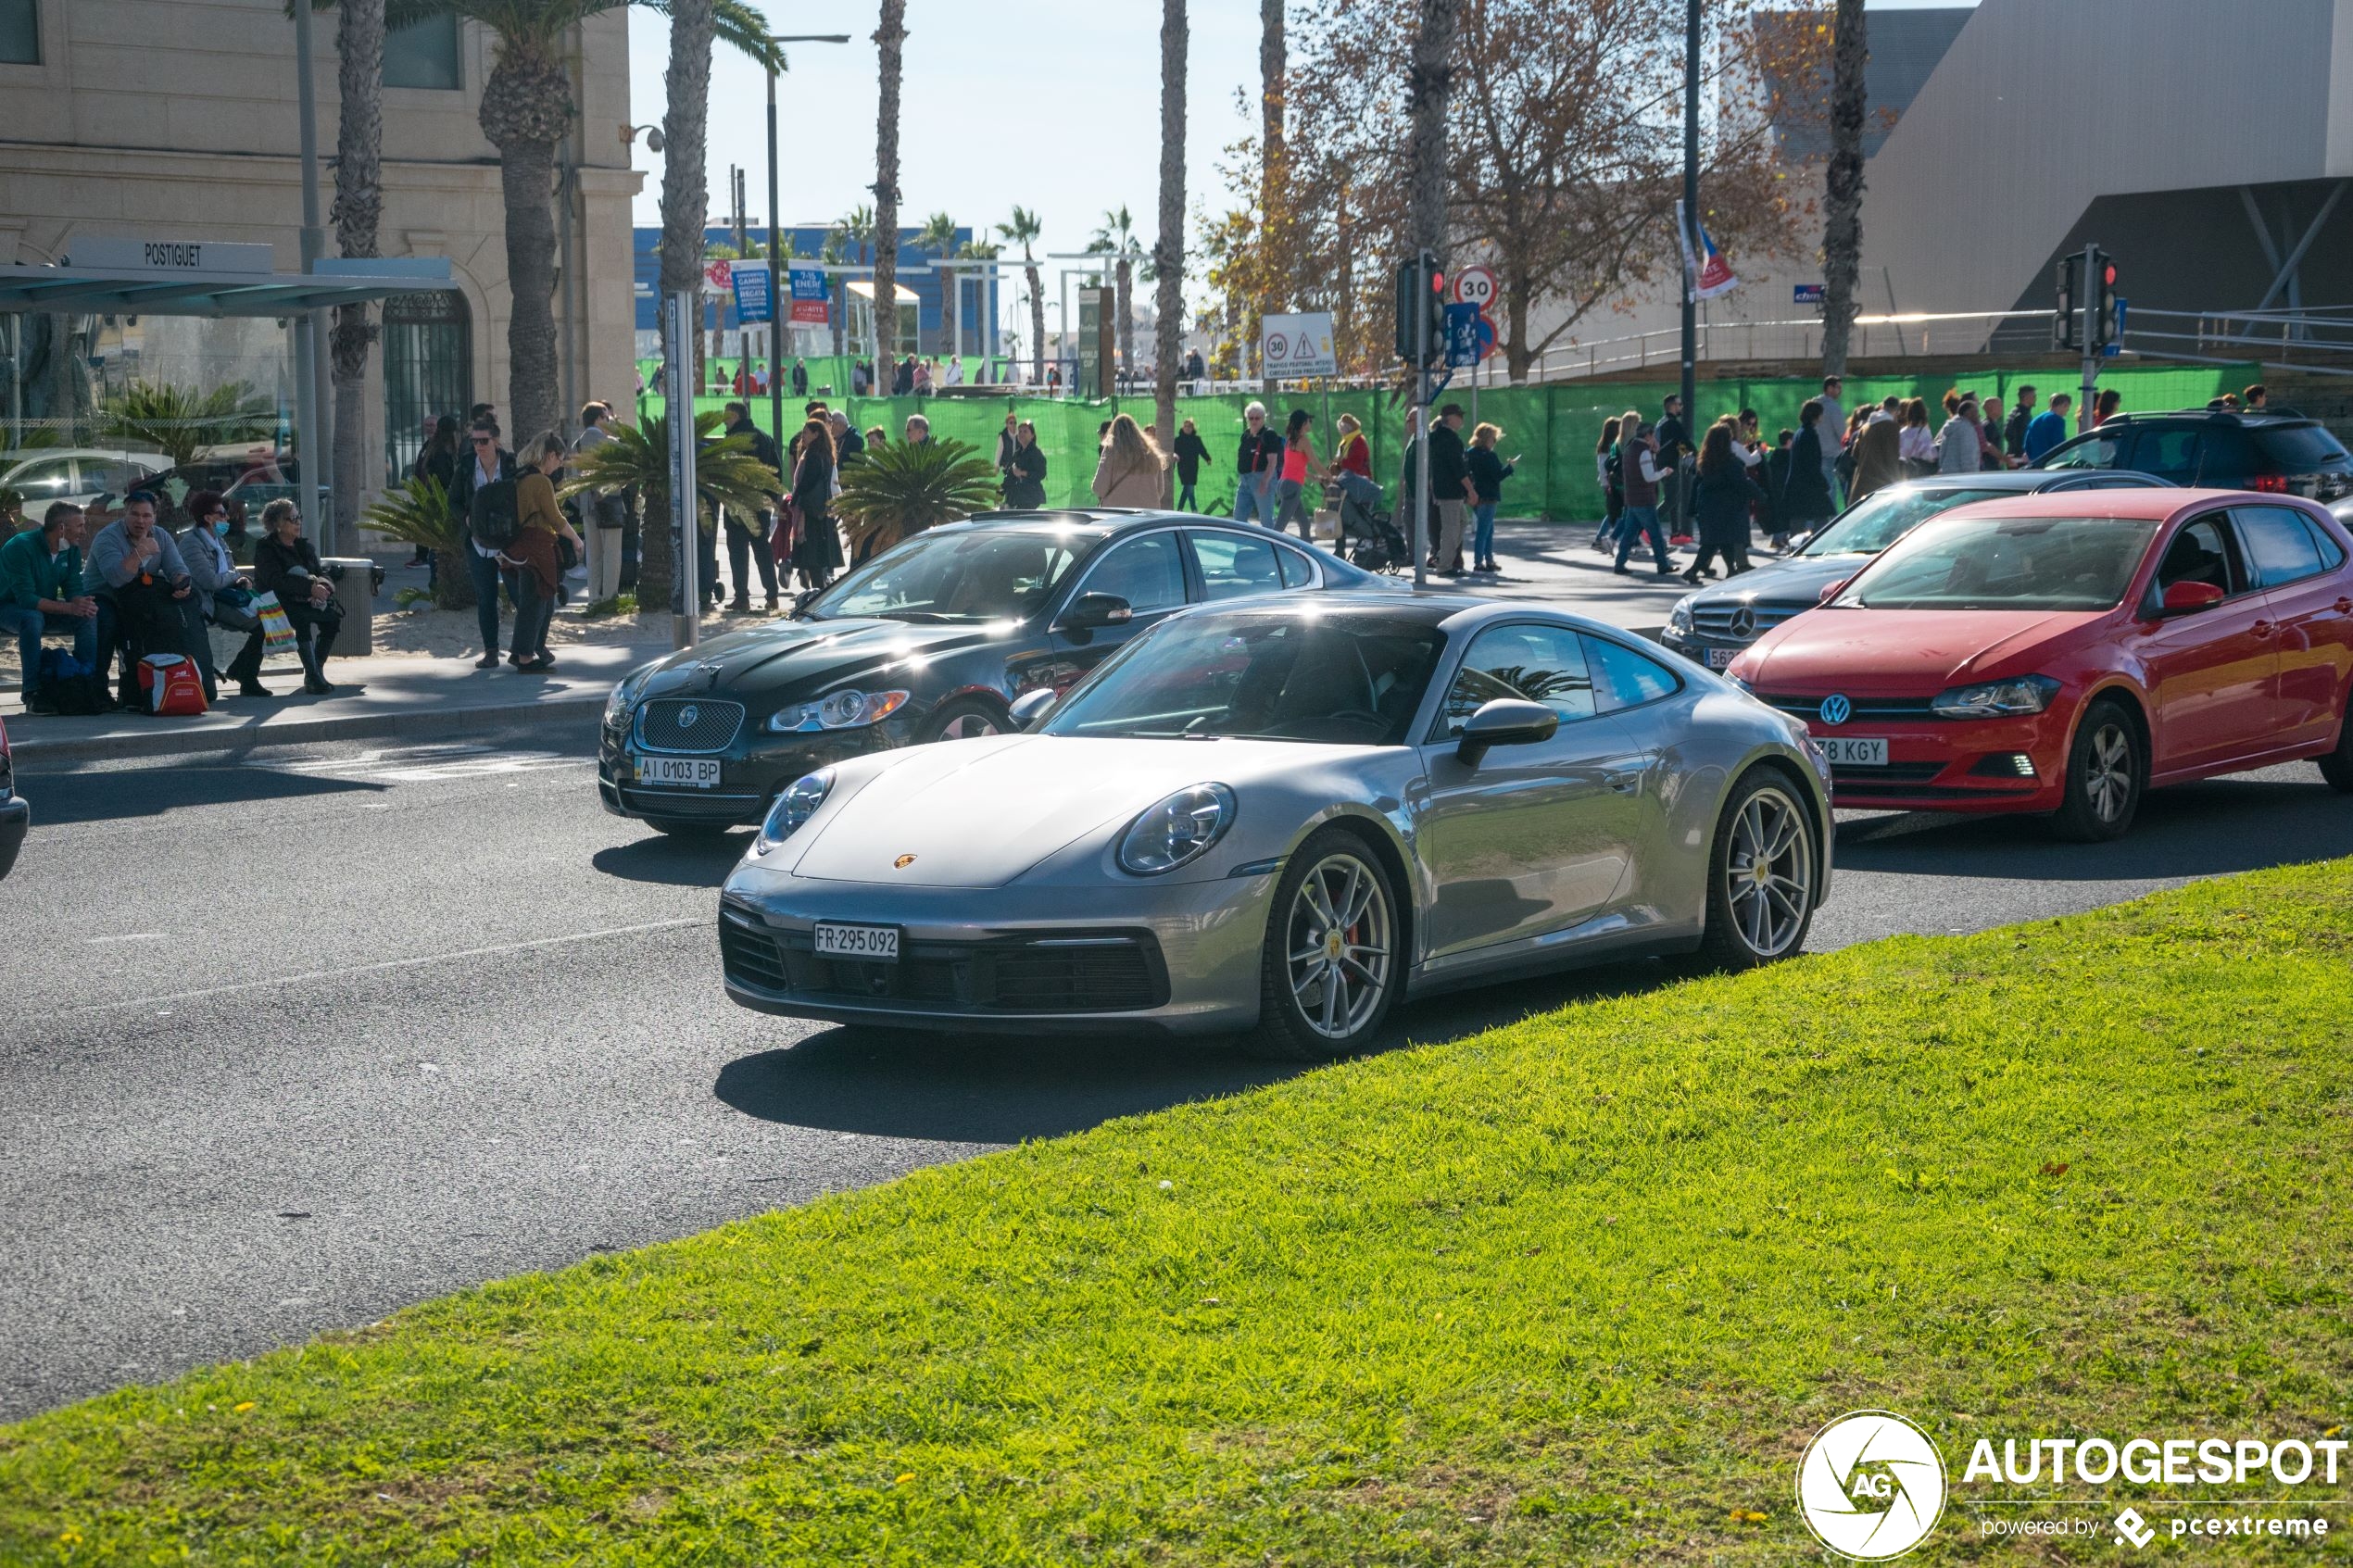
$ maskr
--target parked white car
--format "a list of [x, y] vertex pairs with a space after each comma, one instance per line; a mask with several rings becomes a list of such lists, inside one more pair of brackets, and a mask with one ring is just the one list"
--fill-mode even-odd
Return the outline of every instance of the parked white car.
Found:
[[85, 506], [101, 492], [120, 496], [144, 480], [172, 468], [170, 457], [160, 453], [108, 451], [95, 448], [57, 448], [0, 455], [0, 487], [14, 490], [23, 497], [23, 515], [35, 521], [52, 502], [66, 500]]

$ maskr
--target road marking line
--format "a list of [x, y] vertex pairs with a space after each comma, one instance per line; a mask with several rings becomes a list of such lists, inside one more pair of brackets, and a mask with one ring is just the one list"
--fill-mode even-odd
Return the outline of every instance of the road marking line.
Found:
[[147, 1006], [165, 1001], [179, 1002], [392, 971], [463, 960], [510, 955], [574, 942], [706, 925], [710, 921], [697, 917], [609, 928], [538, 939], [378, 962], [220, 986], [86, 1005], [67, 1010], [73, 1013], [86, 1013]]

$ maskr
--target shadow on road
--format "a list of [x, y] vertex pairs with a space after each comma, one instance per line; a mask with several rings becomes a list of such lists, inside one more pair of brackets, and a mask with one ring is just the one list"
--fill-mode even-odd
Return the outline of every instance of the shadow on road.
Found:
[[[830, 1028], [786, 1047], [743, 1057], [723, 1067], [713, 1090], [723, 1102], [749, 1116], [790, 1125], [893, 1137], [1001, 1145], [1080, 1131], [1107, 1120], [1257, 1088], [1312, 1070], [1312, 1064], [1257, 1059], [1225, 1042], [1096, 1037], [1051, 1038], [905, 1033]], [[1377, 1050], [1450, 1041], [1579, 1001], [1650, 989], [1671, 978], [1665, 965], [1641, 960], [1453, 994], [1412, 1004], [1395, 1014]]]
[[386, 785], [359, 780], [239, 766], [192, 766], [178, 760], [157, 766], [74, 772], [20, 773], [18, 784], [35, 807], [36, 821], [42, 827], [157, 817], [189, 809], [346, 794], [373, 798], [383, 794]]
[[1837, 839], [1840, 869], [1928, 875], [2058, 881], [2120, 881], [2218, 875], [2353, 854], [2353, 802], [2331, 790], [2309, 764], [2292, 764], [2253, 774], [2203, 781], [2151, 793], [2144, 798], [2130, 834], [2119, 842], [2092, 845], [2062, 843], [2040, 822], [2011, 817], [1903, 813], [1841, 822]]
[[598, 872], [630, 881], [665, 885], [719, 887], [744, 853], [749, 839], [746, 831], [703, 837], [672, 837], [648, 830], [648, 837], [598, 850], [590, 859]]

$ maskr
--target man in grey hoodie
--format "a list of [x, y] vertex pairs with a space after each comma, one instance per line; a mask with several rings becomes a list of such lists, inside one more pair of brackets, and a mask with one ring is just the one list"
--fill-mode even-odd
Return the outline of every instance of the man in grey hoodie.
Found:
[[182, 653], [186, 634], [182, 603], [194, 592], [191, 574], [171, 535], [157, 527], [156, 498], [144, 492], [134, 492], [125, 499], [121, 516], [93, 537], [88, 552], [84, 581], [98, 599], [98, 671], [102, 679], [119, 646], [123, 657], [119, 690], [123, 707], [142, 707], [136, 682], [139, 660], [150, 653]]

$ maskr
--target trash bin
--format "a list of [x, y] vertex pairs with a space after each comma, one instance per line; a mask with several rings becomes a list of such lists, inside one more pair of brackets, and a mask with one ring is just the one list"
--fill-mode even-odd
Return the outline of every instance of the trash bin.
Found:
[[334, 596], [344, 613], [333, 648], [334, 657], [363, 657], [371, 654], [373, 606], [380, 569], [369, 558], [325, 558], [321, 562], [333, 584]]

